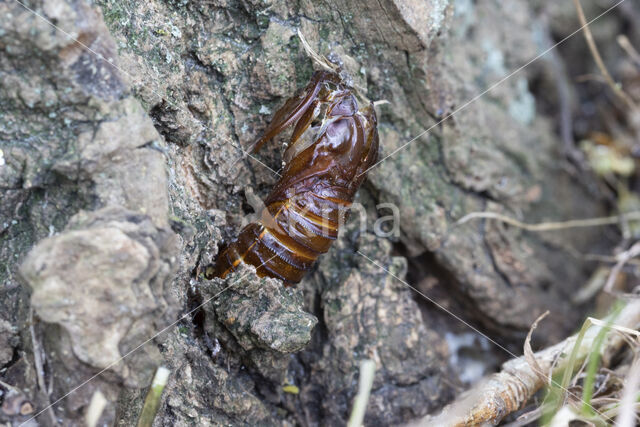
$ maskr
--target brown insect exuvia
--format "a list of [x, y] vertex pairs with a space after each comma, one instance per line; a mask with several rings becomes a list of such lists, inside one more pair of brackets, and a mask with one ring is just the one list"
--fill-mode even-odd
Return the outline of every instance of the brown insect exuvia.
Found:
[[254, 152], [289, 126], [295, 124], [290, 143], [284, 154], [285, 166], [281, 177], [267, 198], [260, 220], [246, 226], [237, 238], [221, 249], [216, 264], [207, 268], [206, 278], [224, 277], [242, 262], [255, 266], [258, 275], [281, 279], [288, 285], [298, 283], [320, 255], [328, 251], [333, 241], [337, 238], [342, 216], [351, 204], [368, 168], [376, 162], [378, 153], [377, 119], [372, 103], [362, 97], [335, 72], [318, 70], [313, 76], [309, 84], [286, 102], [277, 112], [264, 134], [255, 145]]

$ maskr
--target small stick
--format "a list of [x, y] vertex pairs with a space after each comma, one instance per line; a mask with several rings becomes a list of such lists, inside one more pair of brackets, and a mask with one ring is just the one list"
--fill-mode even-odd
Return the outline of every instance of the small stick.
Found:
[[[585, 260], [589, 260], [596, 261], [604, 263], [615, 263], [619, 262], [617, 258], [613, 256], [596, 254], [590, 253], [580, 254]], [[636, 266], [640, 266], [640, 260], [629, 260], [627, 264], [632, 264]]]
[[611, 270], [603, 290], [606, 292], [611, 293], [616, 279], [620, 271], [625, 264], [630, 260], [634, 258], [640, 254], [640, 242], [637, 242], [627, 250], [621, 253], [616, 257], [618, 261], [614, 267]]
[[103, 412], [108, 402], [106, 398], [100, 390], [96, 390], [93, 395], [90, 402], [89, 406], [87, 410], [85, 418], [87, 427], [96, 427]]
[[34, 362], [36, 369], [36, 377], [39, 388], [46, 400], [47, 408], [47, 412], [52, 421], [52, 425], [59, 425], [57, 421], [50, 402], [44, 377], [44, 370], [41, 355], [41, 350], [36, 336], [33, 315], [33, 308], [30, 308], [29, 315], [29, 330], [31, 335], [34, 358]]
[[32, 341], [33, 350], [34, 354], [34, 361], [36, 369], [38, 387], [46, 394], [46, 390], [47, 390], [44, 379], [44, 373], [43, 364], [41, 358], [41, 352], [40, 347], [38, 341], [36, 337], [35, 329], [33, 319], [33, 309], [30, 309], [29, 316], [29, 329]]
[[624, 214], [606, 217], [572, 220], [560, 222], [548, 222], [533, 224], [524, 223], [510, 217], [494, 212], [474, 212], [466, 215], [455, 223], [459, 225], [463, 224], [472, 219], [476, 219], [480, 218], [487, 219], [493, 219], [530, 231], [546, 231], [584, 227], [592, 227], [616, 224], [623, 220], [627, 221], [632, 220], [640, 220], [640, 211], [633, 211]]
[[[585, 285], [578, 290], [571, 298], [571, 301], [576, 304], [582, 304], [588, 301], [596, 295], [604, 286], [611, 271], [612, 268], [599, 266], [587, 281]], [[613, 262], [616, 262], [615, 257]]]
[[161, 403], [161, 397], [168, 380], [170, 372], [167, 368], [160, 366], [156, 372], [146, 398], [136, 427], [151, 427]]
[[374, 360], [365, 359], [360, 364], [360, 375], [358, 392], [355, 398], [352, 411], [348, 422], [347, 427], [358, 427], [362, 426], [366, 409], [369, 399], [371, 389], [373, 385], [375, 370], [376, 366]]
[[20, 393], [20, 390], [17, 388], [7, 383], [0, 380], [0, 385], [8, 390], [12, 390], [12, 391]]
[[621, 48], [626, 52], [636, 65], [636, 66], [640, 67], [640, 54], [633, 46], [630, 42], [626, 35], [620, 35], [617, 37], [617, 41]]
[[638, 393], [640, 389], [640, 358], [637, 357], [629, 370], [625, 380], [625, 384], [620, 405], [620, 411], [615, 425], [621, 427], [631, 427], [635, 426], [636, 401]]
[[635, 103], [621, 88], [613, 79], [606, 67], [598, 50], [588, 25], [581, 5], [580, 0], [573, 0], [575, 6], [577, 11], [580, 22], [584, 30], [584, 35], [591, 53], [595, 61], [597, 66], [616, 95], [633, 110], [637, 109], [637, 105]]

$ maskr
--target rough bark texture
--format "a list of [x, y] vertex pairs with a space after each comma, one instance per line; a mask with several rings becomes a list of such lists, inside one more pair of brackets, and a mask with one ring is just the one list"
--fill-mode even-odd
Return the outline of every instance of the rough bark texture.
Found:
[[[553, 327], [540, 334], [553, 341], [575, 326], [582, 309], [571, 305], [571, 297], [590, 269], [576, 254], [608, 244], [599, 229], [534, 235], [488, 221], [455, 226], [455, 221], [469, 211], [494, 210], [532, 221], [590, 217], [604, 213], [604, 206], [587, 175], [568, 166], [553, 118], [536, 109], [536, 101], [553, 105], [558, 74], [545, 58], [512, 77], [375, 168], [358, 196], [367, 220], [363, 231], [355, 214], [341, 238], [297, 289], [283, 289], [277, 281], [257, 279], [249, 268], [223, 282], [202, 280], [199, 270], [214, 259], [220, 242], [237, 234], [247, 210], [245, 192], [263, 197], [278, 178], [268, 168], [249, 158], [235, 162], [263, 130], [272, 112], [312, 75], [313, 67], [294, 32], [299, 28], [316, 51], [339, 58], [369, 98], [390, 101], [378, 111], [382, 158], [544, 50], [551, 35], [534, 4], [525, 0], [332, 2], [238, 1], [28, 1], [23, 5], [7, 0], [0, 5], [0, 83], [0, 379], [18, 388], [0, 399], [33, 403], [33, 411], [0, 410], [0, 422], [22, 422], [104, 369], [104, 373], [30, 422], [48, 425], [56, 418], [66, 424], [80, 424], [94, 391], [99, 390], [110, 400], [101, 421], [129, 425], [137, 418], [154, 365], [165, 364], [173, 371], [156, 423], [160, 425], [279, 424], [344, 424], [357, 388], [357, 366], [363, 357], [375, 360], [378, 368], [365, 422], [394, 424], [426, 415], [451, 399], [464, 377], [452, 338], [460, 335], [461, 326], [361, 255], [358, 250], [505, 344], [518, 342], [541, 311], [551, 310]], [[400, 208], [400, 235], [384, 239], [374, 234], [374, 222], [389, 212], [375, 206], [391, 202]], [[274, 170], [280, 169], [280, 141], [262, 150], [259, 159]], [[153, 336], [152, 340], [119, 363], [114, 362]], [[615, 13], [605, 19], [610, 26], [622, 25]], [[35, 324], [33, 337], [27, 323], [32, 309]], [[155, 338], [184, 313], [197, 309]], [[44, 365], [38, 374], [33, 350]]]

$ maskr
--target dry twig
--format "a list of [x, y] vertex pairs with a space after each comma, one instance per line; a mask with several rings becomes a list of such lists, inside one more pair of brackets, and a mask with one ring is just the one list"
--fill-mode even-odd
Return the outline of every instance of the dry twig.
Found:
[[636, 65], [640, 68], [640, 54], [633, 46], [626, 35], [619, 35], [617, 38], [617, 42], [621, 47], [629, 56]]
[[7, 383], [0, 380], [0, 385], [8, 390], [14, 391], [15, 392], [20, 393], [20, 390], [17, 388]]
[[630, 260], [634, 258], [640, 254], [640, 242], [637, 242], [627, 250], [621, 253], [615, 257], [619, 260], [611, 270], [604, 288], [604, 291], [611, 293], [617, 276], [624, 265]]
[[96, 390], [93, 395], [86, 413], [85, 417], [86, 427], [96, 427], [103, 412], [108, 403], [108, 401], [104, 395], [100, 390]]
[[34, 323], [33, 308], [30, 308], [29, 315], [29, 330], [31, 335], [33, 350], [34, 362], [36, 369], [36, 375], [38, 386], [45, 399], [47, 406], [47, 413], [49, 416], [53, 425], [57, 426], [58, 424], [57, 420], [50, 404], [49, 396], [44, 379], [44, 366], [41, 358], [42, 352], [36, 335]]
[[579, 0], [573, 0], [577, 11], [579, 20], [584, 32], [584, 35], [591, 53], [595, 61], [598, 68], [603, 75], [607, 83], [618, 97], [632, 110], [636, 110], [637, 106], [633, 100], [621, 89], [620, 85], [615, 82], [606, 67], [598, 50], [588, 25], [581, 5]]
[[616, 426], [623, 427], [632, 427], [636, 425], [635, 421], [636, 415], [636, 405], [638, 393], [640, 389], [640, 358], [637, 356], [629, 371], [627, 377], [622, 399], [620, 406], [620, 412], [616, 422]]
[[494, 219], [506, 223], [515, 227], [524, 229], [530, 231], [549, 231], [574, 228], [603, 226], [617, 224], [625, 221], [636, 220], [640, 220], [640, 211], [634, 211], [613, 216], [573, 220], [558, 222], [548, 222], [533, 224], [524, 223], [508, 216], [493, 212], [473, 212], [466, 215], [455, 223], [461, 225], [473, 219]]

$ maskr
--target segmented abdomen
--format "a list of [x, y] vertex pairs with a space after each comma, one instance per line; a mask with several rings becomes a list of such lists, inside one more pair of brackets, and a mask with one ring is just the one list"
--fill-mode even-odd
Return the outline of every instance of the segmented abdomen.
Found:
[[332, 243], [338, 237], [338, 228], [346, 208], [351, 204], [351, 200], [341, 200], [329, 197], [323, 197], [313, 192], [309, 191], [287, 199], [270, 202], [258, 222], [249, 224], [242, 230], [237, 239], [224, 248], [219, 255], [214, 270], [207, 276], [223, 278], [232, 271], [242, 262], [255, 266], [258, 275], [278, 278], [287, 284], [297, 284], [312, 266], [318, 256], [328, 251]]

